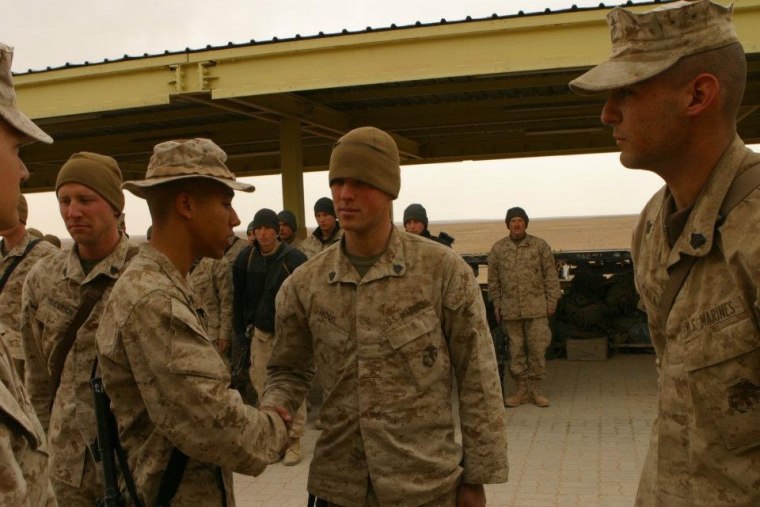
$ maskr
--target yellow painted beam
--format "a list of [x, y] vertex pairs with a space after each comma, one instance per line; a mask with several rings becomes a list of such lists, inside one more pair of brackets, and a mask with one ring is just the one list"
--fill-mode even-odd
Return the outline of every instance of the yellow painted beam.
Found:
[[[604, 19], [607, 10], [592, 10], [455, 23], [262, 44], [136, 59], [19, 75], [15, 79], [21, 108], [34, 118], [47, 118], [168, 103], [172, 95], [210, 91], [213, 99], [262, 95], [351, 86], [452, 77], [531, 72], [553, 69], [570, 69], [590, 66], [606, 58], [609, 51], [608, 33]], [[760, 53], [760, 0], [735, 0], [734, 15], [738, 33], [748, 53]], [[632, 9], [650, 9], [651, 5]]]

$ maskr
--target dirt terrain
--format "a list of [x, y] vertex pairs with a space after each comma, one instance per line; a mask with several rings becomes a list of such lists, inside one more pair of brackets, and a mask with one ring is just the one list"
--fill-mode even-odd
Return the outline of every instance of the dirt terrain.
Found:
[[[630, 249], [631, 234], [637, 215], [577, 217], [542, 219], [530, 219], [528, 232], [546, 240], [554, 251], [563, 250], [620, 249]], [[508, 234], [503, 220], [488, 221], [434, 222], [429, 225], [430, 232], [434, 234], [444, 231], [455, 238], [454, 249], [461, 254], [487, 254], [494, 243]]]

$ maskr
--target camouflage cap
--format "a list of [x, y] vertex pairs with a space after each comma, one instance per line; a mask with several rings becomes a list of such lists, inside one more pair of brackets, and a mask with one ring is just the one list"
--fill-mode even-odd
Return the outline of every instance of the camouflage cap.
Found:
[[611, 34], [612, 48], [610, 58], [569, 83], [570, 88], [576, 93], [582, 95], [591, 95], [626, 86], [646, 80], [672, 67], [683, 57], [733, 44], [739, 42], [732, 21], [732, 6], [724, 7], [708, 0], [688, 1], [681, 0], [640, 14], [618, 7], [608, 13], [607, 20]]
[[0, 116], [12, 126], [25, 135], [30, 142], [39, 141], [46, 143], [52, 143], [53, 139], [36, 125], [23, 113], [18, 108], [16, 101], [16, 94], [13, 84], [11, 68], [13, 56], [13, 49], [5, 44], [0, 43]]
[[210, 139], [199, 138], [184, 140], [174, 140], [161, 143], [155, 146], [144, 180], [126, 181], [121, 187], [140, 197], [145, 198], [145, 189], [154, 186], [182, 179], [199, 178], [206, 178], [220, 182], [232, 189], [248, 192], [253, 192], [256, 188], [252, 185], [236, 181], [234, 174], [228, 169], [225, 163], [227, 158], [226, 153]]

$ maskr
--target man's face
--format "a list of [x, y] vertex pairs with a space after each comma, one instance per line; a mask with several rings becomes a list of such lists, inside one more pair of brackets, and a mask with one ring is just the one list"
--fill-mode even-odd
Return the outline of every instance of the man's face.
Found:
[[117, 226], [118, 214], [107, 201], [91, 188], [79, 183], [64, 183], [57, 191], [60, 213], [68, 231], [75, 243], [88, 247], [97, 247], [110, 240]]
[[359, 233], [371, 232], [380, 225], [390, 220], [390, 212], [392, 204], [392, 199], [388, 194], [366, 183], [350, 178], [334, 179], [331, 185], [332, 196], [343, 230]]
[[521, 239], [526, 236], [526, 231], [527, 225], [524, 219], [520, 217], [513, 217], [507, 223], [507, 227], [510, 233], [510, 237], [517, 240]]
[[680, 157], [681, 136], [685, 135], [686, 119], [680, 116], [681, 104], [685, 94], [679, 94], [671, 79], [664, 75], [659, 75], [640, 83], [611, 91], [602, 110], [601, 120], [604, 124], [613, 127], [613, 135], [620, 150], [620, 161], [625, 167], [650, 170], [660, 174]]
[[277, 233], [279, 231], [267, 226], [259, 226], [254, 231], [255, 237], [262, 252], [266, 254], [272, 251], [276, 245]]
[[289, 242], [292, 237], [293, 237], [294, 233], [293, 229], [286, 223], [280, 220], [279, 225], [279, 235], [280, 239], [284, 241]]
[[219, 259], [223, 256], [232, 236], [234, 235], [233, 228], [240, 224], [238, 216], [231, 204], [234, 196], [234, 191], [223, 184], [211, 181], [208, 185], [208, 190], [203, 190], [203, 196], [191, 196], [194, 208], [192, 233], [199, 251], [204, 256]]
[[324, 235], [331, 233], [335, 225], [336, 217], [328, 213], [322, 212], [316, 212], [315, 216], [318, 226]]
[[422, 221], [415, 219], [409, 219], [404, 225], [406, 231], [413, 234], [420, 235], [425, 229], [425, 225]]
[[4, 119], [0, 118], [0, 229], [9, 229], [15, 226], [18, 222], [17, 206], [20, 189], [20, 183], [27, 180], [29, 176], [28, 171], [19, 156], [19, 151], [26, 138], [19, 132], [6, 123]]
[[247, 239], [248, 243], [252, 245], [255, 239], [255, 237], [254, 230], [248, 230], [247, 233]]

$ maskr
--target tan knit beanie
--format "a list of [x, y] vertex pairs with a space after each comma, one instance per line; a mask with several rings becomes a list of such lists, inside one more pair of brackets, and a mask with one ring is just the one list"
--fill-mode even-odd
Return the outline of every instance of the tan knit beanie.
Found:
[[17, 205], [17, 212], [19, 217], [19, 221], [25, 225], [27, 223], [28, 215], [28, 205], [26, 200], [23, 194], [19, 193], [19, 197]]
[[72, 155], [59, 171], [55, 187], [56, 193], [63, 184], [72, 182], [81, 184], [90, 187], [108, 202], [117, 212], [122, 212], [124, 208], [124, 195], [121, 189], [122, 175], [117, 163], [113, 158], [90, 152], [80, 152]]
[[397, 199], [400, 189], [400, 159], [397, 146], [393, 138], [387, 133], [374, 127], [361, 127], [350, 131], [340, 138], [335, 145], [332, 152], [329, 165], [329, 181], [331, 185], [335, 179], [344, 178], [351, 178], [366, 183], [391, 195], [393, 199]]

